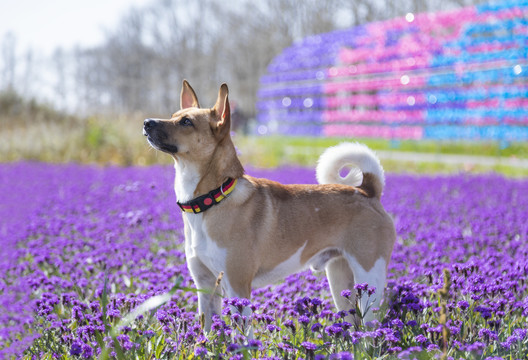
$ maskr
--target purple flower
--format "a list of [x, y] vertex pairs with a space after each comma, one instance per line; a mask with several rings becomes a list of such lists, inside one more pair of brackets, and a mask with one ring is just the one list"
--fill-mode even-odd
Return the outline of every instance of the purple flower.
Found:
[[429, 344], [427, 347], [427, 351], [430, 352], [436, 351], [441, 349], [440, 348], [438, 345], [434, 344]]
[[82, 352], [82, 344], [76, 340], [76, 342], [75, 340], [71, 346], [70, 351], [70, 355], [74, 356], [76, 355], [80, 355]]
[[515, 329], [513, 333], [515, 337], [521, 341], [525, 339], [526, 338], [528, 333], [528, 329]]
[[391, 321], [391, 325], [395, 327], [400, 328], [400, 329], [404, 327], [404, 323], [399, 319], [395, 319]]
[[354, 285], [354, 289], [359, 290], [360, 290], [364, 291], [368, 289], [368, 284], [366, 283], [359, 283]]
[[132, 348], [134, 344], [132, 343], [127, 335], [122, 334], [117, 336], [117, 339], [120, 343], [123, 348], [123, 349], [128, 350], [132, 349]]
[[497, 340], [498, 338], [497, 334], [493, 331], [489, 329], [485, 328], [479, 330], [478, 335], [481, 339], [482, 338], [493, 340]]
[[244, 309], [244, 308], [250, 306], [251, 304], [252, 303], [248, 300], [250, 299], [242, 298], [235, 298], [237, 297], [233, 298], [227, 299], [226, 303], [229, 305], [236, 307], [236, 308], [240, 314]]
[[341, 292], [341, 296], [346, 298], [350, 298], [352, 294], [351, 290], [346, 289]]
[[459, 301], [457, 304], [457, 305], [460, 309], [465, 310], [469, 307], [469, 303], [466, 301]]
[[312, 298], [311, 301], [311, 303], [314, 308], [322, 305], [323, 303], [321, 299], [317, 298]]
[[153, 337], [155, 333], [154, 332], [153, 330], [147, 330], [143, 332], [143, 336], [145, 336], [145, 337], [149, 338]]
[[345, 318], [348, 314], [348, 312], [344, 310], [340, 311], [339, 311], [335, 314], [336, 316], [336, 318], [341, 319]]
[[226, 350], [229, 352], [234, 352], [238, 350], [241, 346], [237, 344], [233, 343], [228, 345]]
[[266, 327], [269, 332], [276, 332], [281, 330], [281, 328], [280, 327], [276, 325], [270, 324], [271, 325], [267, 325], [267, 327]]
[[160, 321], [162, 323], [167, 323], [169, 321], [168, 316], [166, 311], [162, 310], [158, 310], [156, 314], [158, 321]]
[[330, 355], [329, 359], [332, 360], [354, 360], [354, 355], [348, 352], [341, 352], [339, 353]]
[[477, 312], [481, 314], [481, 315], [484, 319], [488, 319], [491, 317], [492, 311], [489, 307], [481, 306], [479, 305], [474, 308], [474, 312]]
[[332, 311], [328, 310], [322, 310], [318, 316], [322, 319], [326, 319], [325, 318], [330, 320], [334, 317], [334, 313]]
[[[160, 334], [137, 325], [147, 320], [166, 332], [167, 350], [196, 343], [205, 348], [196, 310], [197, 294], [182, 288], [195, 288], [185, 261], [183, 238], [172, 235], [181, 233], [183, 225], [172, 191], [173, 170], [167, 167], [127, 168], [27, 163], [0, 164], [0, 214], [4, 222], [0, 226], [2, 243], [0, 275], [5, 280], [0, 286], [0, 323], [10, 325], [0, 335], [11, 346], [1, 350], [0, 357], [19, 358], [14, 349], [32, 347], [33, 353], [48, 352], [32, 339], [52, 326], [55, 339], [65, 344], [72, 357], [97, 356], [101, 349], [94, 339], [95, 332], [105, 333], [105, 323], [115, 321], [151, 297], [169, 291], [178, 277], [182, 286], [167, 304], [160, 306], [154, 314], [146, 313], [122, 331], [118, 340], [131, 349], [143, 341], [153, 341]], [[386, 292], [382, 300], [387, 306], [381, 322], [372, 323], [359, 332], [345, 323], [332, 324], [346, 314], [337, 312], [329, 297], [328, 280], [315, 277], [308, 271], [289, 276], [281, 283], [261, 289], [254, 289], [251, 298], [226, 300], [227, 314], [236, 313], [234, 319], [242, 318], [238, 307], [253, 309], [255, 334], [275, 333], [258, 348], [276, 348], [283, 354], [297, 350], [276, 344], [292, 341], [290, 329], [305, 324], [313, 333], [304, 340], [332, 348], [338, 340], [347, 346], [375, 339], [386, 344], [382, 351], [398, 354], [409, 349], [401, 340], [406, 339], [434, 353], [443, 327], [438, 325], [436, 293], [443, 284], [442, 270], [447, 268], [452, 270], [451, 299], [447, 304], [449, 313], [471, 310], [481, 318], [462, 341], [461, 324], [454, 320], [448, 323], [454, 348], [462, 352], [494, 356], [503, 351], [517, 351], [517, 342], [526, 340], [526, 330], [503, 326], [512, 322], [511, 316], [528, 316], [528, 301], [525, 296], [528, 267], [519, 256], [528, 252], [525, 215], [528, 210], [528, 180], [489, 175], [416, 176], [388, 174], [382, 202], [394, 220], [399, 239], [395, 246], [389, 266]], [[311, 170], [294, 166], [275, 170], [248, 169], [248, 173], [287, 182], [316, 183]], [[229, 339], [234, 331], [231, 318], [214, 315], [212, 330], [212, 339]], [[64, 320], [54, 312], [58, 308], [72, 316]], [[359, 290], [367, 294], [374, 289], [360, 283]], [[251, 350], [256, 358], [264, 356], [260, 350]], [[233, 334], [234, 343], [241, 344], [245, 341]], [[429, 324], [408, 319], [422, 319], [431, 318]], [[104, 284], [107, 303], [103, 310]], [[282, 329], [272, 324], [284, 324]], [[72, 332], [73, 321], [78, 324]], [[34, 294], [42, 294], [34, 301]], [[23, 204], [24, 211], [16, 210]]]
[[207, 349], [202, 347], [197, 346], [199, 347], [195, 347], [194, 351], [194, 355], [197, 357], [202, 357], [206, 355], [207, 353]]
[[364, 292], [368, 289], [368, 285], [369, 284], [365, 283], [354, 284], [354, 288], [356, 291], [359, 299], [360, 297], [361, 299], [363, 292]]
[[322, 324], [318, 323], [314, 323], [311, 327], [311, 331], [314, 332], [318, 332], [323, 328]]
[[415, 337], [415, 341], [421, 344], [423, 344], [427, 342], [429, 340], [423, 335], [421, 334]]
[[335, 324], [332, 325], [326, 328], [325, 331], [329, 336], [335, 336], [340, 334], [344, 331], [343, 330], [339, 325]]
[[307, 325], [310, 321], [309, 317], [308, 317], [305, 315], [300, 315], [298, 319], [299, 323], [303, 325]]
[[318, 347], [317, 345], [310, 342], [302, 342], [301, 345], [303, 347], [307, 350], [310, 351], [315, 351]]
[[296, 350], [289, 345], [289, 344], [281, 342], [281, 343], [278, 344], [277, 347], [282, 350], [288, 352], [292, 352]]
[[72, 309], [72, 316], [76, 321], [80, 322], [84, 320], [84, 315], [82, 310], [81, 307], [77, 306], [74, 306]]
[[88, 359], [92, 357], [93, 355], [93, 351], [92, 347], [87, 344], [83, 344], [82, 347], [82, 354], [83, 358]]
[[260, 340], [254, 339], [250, 339], [248, 342], [249, 347], [253, 347], [256, 348], [260, 350], [262, 349], [262, 342]]
[[398, 354], [398, 358], [403, 359], [410, 357], [408, 356], [415, 352], [420, 352], [423, 350], [421, 346], [413, 346], [415, 347], [410, 347], [402, 351]]
[[296, 331], [296, 327], [294, 322], [290, 319], [289, 319], [285, 321], [284, 320], [284, 325], [289, 328], [294, 332]]
[[402, 350], [402, 348], [398, 346], [394, 346], [396, 347], [392, 347], [388, 349], [389, 354], [393, 354], [400, 353]]
[[486, 346], [484, 343], [480, 342], [475, 342], [471, 344], [470, 344], [466, 347], [466, 351], [472, 352], [476, 352], [479, 354], [481, 354], [484, 348], [485, 350]]

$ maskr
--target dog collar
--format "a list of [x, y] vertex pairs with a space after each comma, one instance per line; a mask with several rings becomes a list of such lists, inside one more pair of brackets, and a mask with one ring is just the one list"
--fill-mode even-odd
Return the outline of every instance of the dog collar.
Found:
[[218, 188], [209, 192], [208, 194], [202, 195], [187, 202], [183, 203], [177, 202], [177, 203], [183, 212], [194, 213], [200, 213], [205, 211], [211, 207], [219, 203], [229, 195], [233, 190], [237, 182], [237, 179], [232, 179], [230, 178]]

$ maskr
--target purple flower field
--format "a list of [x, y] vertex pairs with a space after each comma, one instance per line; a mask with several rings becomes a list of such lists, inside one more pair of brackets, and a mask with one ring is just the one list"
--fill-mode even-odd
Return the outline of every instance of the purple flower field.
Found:
[[[373, 359], [385, 356], [404, 359], [429, 359], [446, 355], [455, 359], [524, 359], [528, 351], [528, 179], [511, 179], [496, 175], [413, 176], [388, 174], [382, 202], [395, 219], [398, 239], [392, 259], [384, 301], [377, 313], [379, 321], [359, 327], [343, 321], [343, 314], [335, 312], [324, 274], [305, 272], [290, 276], [276, 285], [254, 290], [251, 298], [253, 338], [246, 338], [246, 329], [237, 328], [239, 315], [226, 305], [242, 306], [246, 299], [225, 299], [224, 314], [215, 319], [211, 334], [203, 334], [196, 314], [197, 296], [185, 263], [181, 217], [172, 188], [174, 175], [172, 167], [102, 167], [79, 165], [57, 165], [25, 162], [0, 165], [0, 342], [0, 358], [56, 359], [177, 359], [182, 358]], [[272, 170], [247, 170], [251, 175], [266, 177], [286, 183], [315, 183], [314, 169], [289, 167]], [[172, 290], [170, 301], [143, 313], [121, 326], [126, 315], [149, 298]], [[369, 294], [361, 285], [352, 290]]]

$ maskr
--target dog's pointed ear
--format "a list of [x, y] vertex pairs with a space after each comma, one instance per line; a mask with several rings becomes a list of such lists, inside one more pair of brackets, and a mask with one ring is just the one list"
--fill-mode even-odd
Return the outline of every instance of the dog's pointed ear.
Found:
[[221, 85], [216, 103], [213, 109], [214, 113], [215, 113], [216, 123], [214, 126], [215, 132], [222, 135], [230, 131], [230, 107], [228, 97], [228, 88], [226, 83]]
[[180, 109], [185, 109], [190, 107], [194, 107], [199, 108], [199, 103], [196, 95], [193, 89], [190, 85], [187, 80], [183, 80], [183, 82], [180, 99]]

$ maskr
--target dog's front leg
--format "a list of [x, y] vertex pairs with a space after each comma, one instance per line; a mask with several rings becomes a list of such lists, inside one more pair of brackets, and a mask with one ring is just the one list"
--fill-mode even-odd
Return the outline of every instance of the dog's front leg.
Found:
[[238, 298], [238, 301], [230, 305], [231, 313], [241, 315], [237, 322], [241, 333], [251, 339], [253, 339], [253, 331], [250, 317], [252, 313], [252, 309], [249, 305], [249, 299], [251, 295], [251, 280], [244, 271], [239, 271], [235, 272], [228, 267], [227, 272], [224, 276], [223, 281], [223, 285], [227, 298]]
[[221, 315], [221, 289], [216, 283], [218, 274], [213, 274], [202, 262], [197, 256], [187, 258], [187, 262], [191, 275], [198, 290], [205, 290], [198, 292], [198, 308], [200, 317], [204, 315], [204, 331], [209, 333], [212, 323], [212, 316], [215, 314]]

